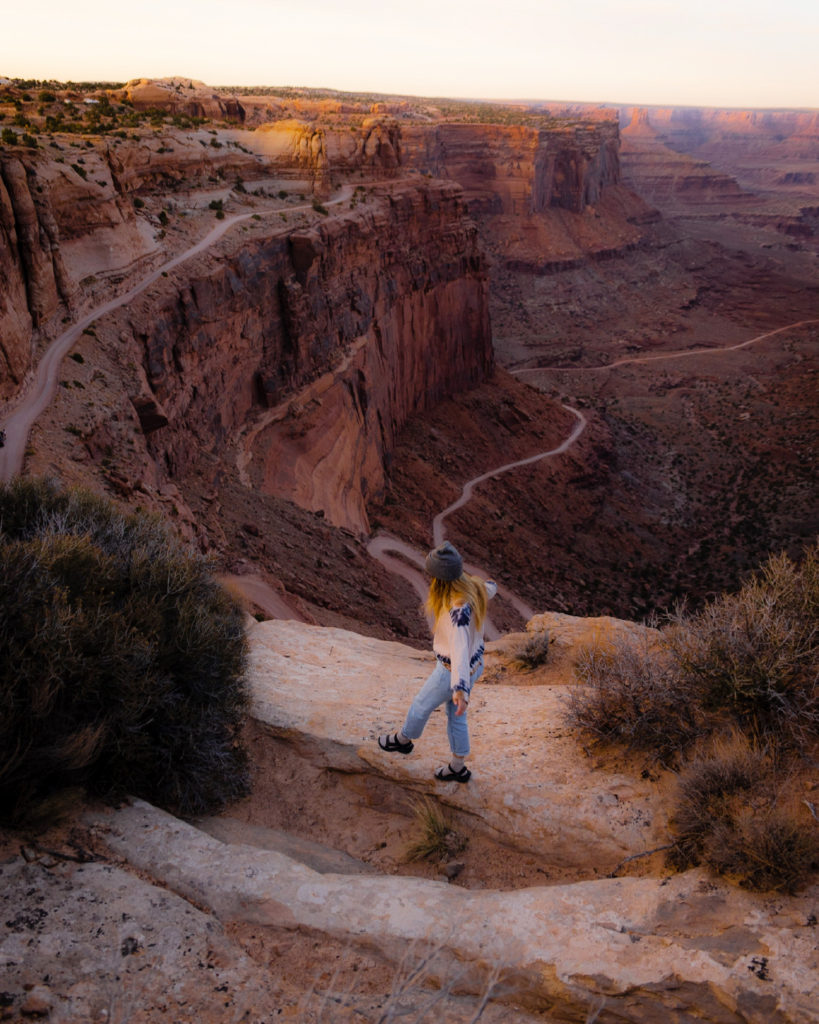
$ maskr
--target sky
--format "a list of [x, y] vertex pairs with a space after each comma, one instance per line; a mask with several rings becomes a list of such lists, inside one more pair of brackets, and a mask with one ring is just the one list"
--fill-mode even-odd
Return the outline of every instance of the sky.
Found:
[[189, 0], [142, 0], [137, 4], [100, 3], [95, 0], [22, 0], [7, 6], [0, 23], [0, 76], [81, 81], [112, 81], [179, 75], [215, 85], [290, 85], [420, 96], [733, 107], [819, 107], [819, 2], [815, 0], [543, 0]]

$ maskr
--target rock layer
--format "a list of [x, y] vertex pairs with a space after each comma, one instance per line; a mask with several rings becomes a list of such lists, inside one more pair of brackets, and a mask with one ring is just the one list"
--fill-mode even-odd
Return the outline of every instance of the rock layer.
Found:
[[180, 473], [190, 466], [195, 446], [212, 451], [240, 436], [240, 463], [245, 481], [264, 492], [291, 498], [303, 507], [322, 512], [334, 524], [366, 532], [365, 499], [382, 488], [385, 462], [397, 432], [410, 415], [482, 379], [492, 366], [486, 274], [474, 224], [468, 220], [457, 187], [438, 182], [389, 188], [373, 200], [312, 228], [247, 244], [224, 261], [187, 275], [133, 325], [142, 352], [148, 384], [170, 423], [151, 437], [152, 450]]
[[747, 203], [754, 197], [741, 189], [735, 178], [714, 168], [705, 160], [695, 158], [670, 146], [667, 138], [654, 127], [653, 115], [644, 109], [635, 110], [632, 120], [622, 131], [622, 157], [624, 174], [641, 196], [662, 208], [710, 205], [728, 202]]
[[721, 1024], [810, 1024], [815, 1020], [816, 952], [811, 924], [813, 903], [809, 897], [762, 901], [715, 883], [699, 870], [664, 879], [612, 879], [506, 892], [466, 892], [445, 883], [410, 878], [319, 874], [275, 851], [223, 843], [142, 802], [108, 815], [91, 818], [111, 850], [188, 901], [207, 908], [224, 924], [236, 921], [321, 932], [382, 952], [400, 962], [410, 949], [419, 957], [435, 953], [435, 973], [441, 982], [456, 975], [461, 990], [479, 992], [500, 976], [508, 997], [525, 1006], [571, 1020], [627, 1021], [636, 1024], [685, 1024], [703, 1020]]
[[556, 207], [578, 213], [598, 201], [603, 189], [619, 182], [618, 130], [615, 122], [581, 123], [542, 129], [515, 126], [460, 124], [444, 124], [433, 127], [406, 127], [402, 129], [402, 162], [405, 167], [460, 182], [471, 209], [477, 212], [528, 215]]

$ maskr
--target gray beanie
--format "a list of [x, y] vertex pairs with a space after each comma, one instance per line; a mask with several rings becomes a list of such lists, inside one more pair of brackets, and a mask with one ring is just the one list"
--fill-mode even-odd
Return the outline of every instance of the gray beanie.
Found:
[[427, 572], [435, 578], [445, 581], [453, 581], [460, 578], [463, 568], [463, 562], [459, 553], [449, 541], [445, 542], [428, 553], [425, 564]]

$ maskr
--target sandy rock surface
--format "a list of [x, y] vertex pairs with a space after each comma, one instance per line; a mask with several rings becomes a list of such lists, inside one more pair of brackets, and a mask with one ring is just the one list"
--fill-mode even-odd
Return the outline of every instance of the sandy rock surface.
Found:
[[691, 871], [671, 878], [611, 879], [507, 892], [467, 892], [441, 882], [395, 877], [321, 875], [279, 853], [243, 845], [227, 845], [143, 802], [93, 819], [110, 848], [185, 898], [212, 911], [221, 922], [241, 921], [309, 929], [376, 948], [399, 959], [407, 948], [436, 951], [441, 978], [458, 969], [464, 988], [480, 993], [494, 972], [515, 979], [515, 998], [529, 1006], [562, 1014], [596, 1013], [599, 1020], [668, 1022], [701, 1019], [728, 1024], [815, 1021], [819, 960], [815, 928], [816, 892], [797, 898], [761, 899], [710, 879], [705, 872]]
[[[658, 788], [650, 781], [615, 771], [596, 769], [563, 722], [566, 687], [572, 680], [567, 654], [571, 641], [565, 638], [556, 683], [543, 685], [477, 684], [469, 710], [473, 776], [468, 785], [435, 783], [432, 772], [448, 757], [443, 710], [435, 711], [412, 756], [390, 755], [377, 748], [377, 736], [401, 725], [407, 705], [434, 665], [431, 654], [339, 630], [271, 620], [252, 627], [251, 679], [254, 696], [253, 715], [283, 736], [297, 737], [297, 743], [326, 765], [349, 771], [370, 771], [406, 784], [411, 791], [433, 793], [440, 801], [474, 815], [475, 825], [521, 848], [542, 853], [554, 863], [608, 872], [624, 859], [668, 843], [667, 823]], [[503, 678], [493, 669], [509, 660], [508, 640], [488, 645], [487, 678]]]
[[0, 905], [4, 927], [0, 931], [0, 971], [2, 995], [0, 1019], [6, 1019], [4, 1007], [24, 1015], [13, 1019], [46, 1019], [56, 1022], [94, 1022], [161, 1019], [195, 1022], [218, 1004], [225, 1020], [244, 1020], [244, 1014], [268, 1003], [272, 982], [255, 962], [225, 936], [223, 928], [210, 914], [195, 907], [186, 899], [110, 864], [28, 863], [21, 858], [0, 866]]

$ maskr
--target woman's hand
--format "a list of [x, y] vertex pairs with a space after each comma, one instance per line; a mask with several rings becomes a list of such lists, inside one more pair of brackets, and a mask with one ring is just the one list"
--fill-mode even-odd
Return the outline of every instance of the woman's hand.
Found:
[[455, 710], [456, 717], [459, 717], [466, 712], [468, 704], [465, 693], [461, 690], [456, 690], [453, 695], [453, 702], [456, 706], [456, 712]]

